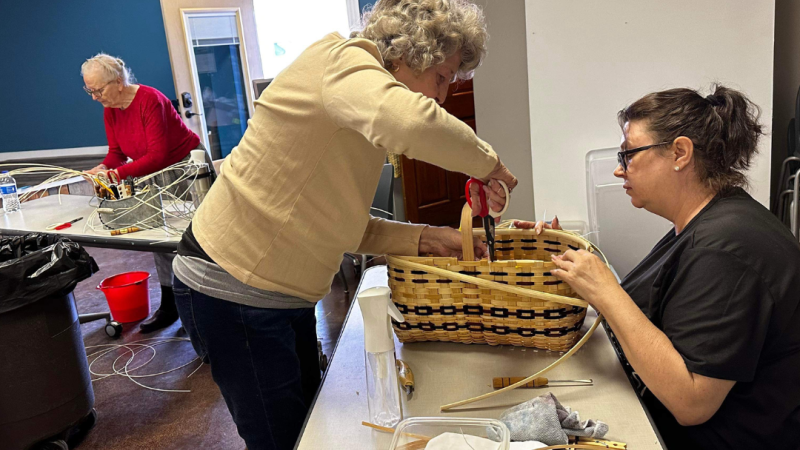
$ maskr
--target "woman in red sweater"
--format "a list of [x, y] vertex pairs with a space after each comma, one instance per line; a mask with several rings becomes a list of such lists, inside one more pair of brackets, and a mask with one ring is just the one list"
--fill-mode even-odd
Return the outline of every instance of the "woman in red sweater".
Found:
[[[84, 90], [104, 106], [104, 119], [109, 148], [108, 154], [101, 164], [86, 172], [93, 175], [113, 170], [121, 178], [146, 176], [188, 158], [193, 149], [203, 149], [198, 136], [185, 125], [167, 97], [154, 88], [135, 83], [132, 73], [122, 60], [100, 52], [83, 63], [81, 70], [85, 85]], [[153, 253], [162, 293], [160, 307], [152, 317], [140, 325], [141, 332], [148, 332], [163, 328], [175, 322], [178, 318], [172, 287], [172, 262], [175, 254]]]

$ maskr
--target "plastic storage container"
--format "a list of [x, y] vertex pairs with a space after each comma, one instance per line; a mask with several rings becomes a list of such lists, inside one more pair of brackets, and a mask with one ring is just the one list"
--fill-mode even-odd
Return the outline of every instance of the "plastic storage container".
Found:
[[629, 196], [622, 187], [624, 180], [614, 176], [614, 171], [618, 165], [617, 158], [618, 147], [589, 151], [586, 157], [587, 183], [587, 196], [590, 234], [586, 237], [601, 248], [620, 277], [625, 277], [650, 251], [672, 226], [670, 222], [645, 210], [634, 207]]
[[[510, 433], [505, 424], [496, 419], [466, 418], [418, 417], [404, 420], [397, 425], [389, 450], [401, 450], [411, 448], [425, 449], [425, 445], [417, 447], [413, 443], [436, 437], [446, 433], [453, 433], [487, 439], [497, 444], [495, 450], [508, 450], [510, 446]], [[465, 448], [469, 449], [470, 447], [465, 439]]]

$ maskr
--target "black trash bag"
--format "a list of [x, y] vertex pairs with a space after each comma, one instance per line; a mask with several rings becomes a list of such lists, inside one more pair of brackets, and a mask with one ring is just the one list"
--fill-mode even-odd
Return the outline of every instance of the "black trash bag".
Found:
[[77, 283], [88, 278], [99, 269], [94, 259], [78, 244], [58, 235], [32, 233], [24, 236], [0, 238], [0, 314], [8, 312], [53, 295], [66, 295], [73, 291]]

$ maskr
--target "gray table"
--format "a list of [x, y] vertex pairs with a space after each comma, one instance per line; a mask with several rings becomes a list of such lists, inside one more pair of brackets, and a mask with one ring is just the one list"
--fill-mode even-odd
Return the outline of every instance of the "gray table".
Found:
[[[0, 235], [22, 235], [33, 232], [49, 233], [63, 235], [74, 241], [87, 246], [153, 252], [174, 252], [181, 236], [172, 234], [163, 229], [154, 229], [118, 236], [110, 236], [109, 231], [97, 232], [84, 227], [86, 221], [96, 208], [89, 204], [93, 197], [78, 195], [54, 195], [22, 203], [21, 210], [13, 213], [4, 213], [0, 208]], [[56, 231], [48, 231], [44, 228], [52, 224], [66, 222], [82, 216], [84, 218], [67, 229]], [[168, 221], [175, 228], [184, 229], [188, 225], [187, 221], [171, 217]]]
[[[431, 342], [404, 344], [396, 343], [396, 355], [410, 365], [415, 376], [416, 390], [412, 399], [403, 403], [405, 418], [428, 416], [497, 418], [503, 410], [551, 390], [563, 404], [579, 411], [582, 418], [594, 418], [608, 423], [610, 431], [606, 438], [627, 443], [630, 450], [663, 449], [661, 444], [638, 398], [629, 383], [606, 333], [600, 328], [574, 356], [546, 375], [550, 379], [575, 379], [592, 378], [596, 384], [592, 387], [553, 387], [541, 389], [519, 389], [445, 413], [440, 412], [441, 405], [472, 397], [491, 391], [492, 378], [498, 376], [529, 376], [557, 359], [559, 354], [515, 347]], [[361, 426], [361, 422], [368, 420], [363, 345], [363, 321], [357, 302], [353, 302], [329, 368], [297, 445], [299, 450], [338, 449], [387, 449], [393, 436]], [[379, 266], [364, 272], [358, 291], [387, 284], [386, 266]], [[587, 316], [583, 332], [592, 324], [596, 316], [590, 311]]]

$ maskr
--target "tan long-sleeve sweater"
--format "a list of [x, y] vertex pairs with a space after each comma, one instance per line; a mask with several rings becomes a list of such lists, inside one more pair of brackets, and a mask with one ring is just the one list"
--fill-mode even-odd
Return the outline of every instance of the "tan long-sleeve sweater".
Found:
[[499, 160], [491, 147], [476, 136], [472, 129], [442, 109], [435, 101], [410, 90], [384, 69], [379, 50], [371, 40], [345, 39], [335, 32], [312, 45], [276, 78], [255, 103], [255, 112], [242, 139], [223, 164], [222, 172], [195, 215], [192, 227], [198, 243], [216, 263], [244, 284], [317, 302], [327, 294], [345, 252], [416, 255], [423, 226], [399, 223], [371, 217], [369, 213], [387, 151], [400, 154], [477, 177], [486, 177]]

